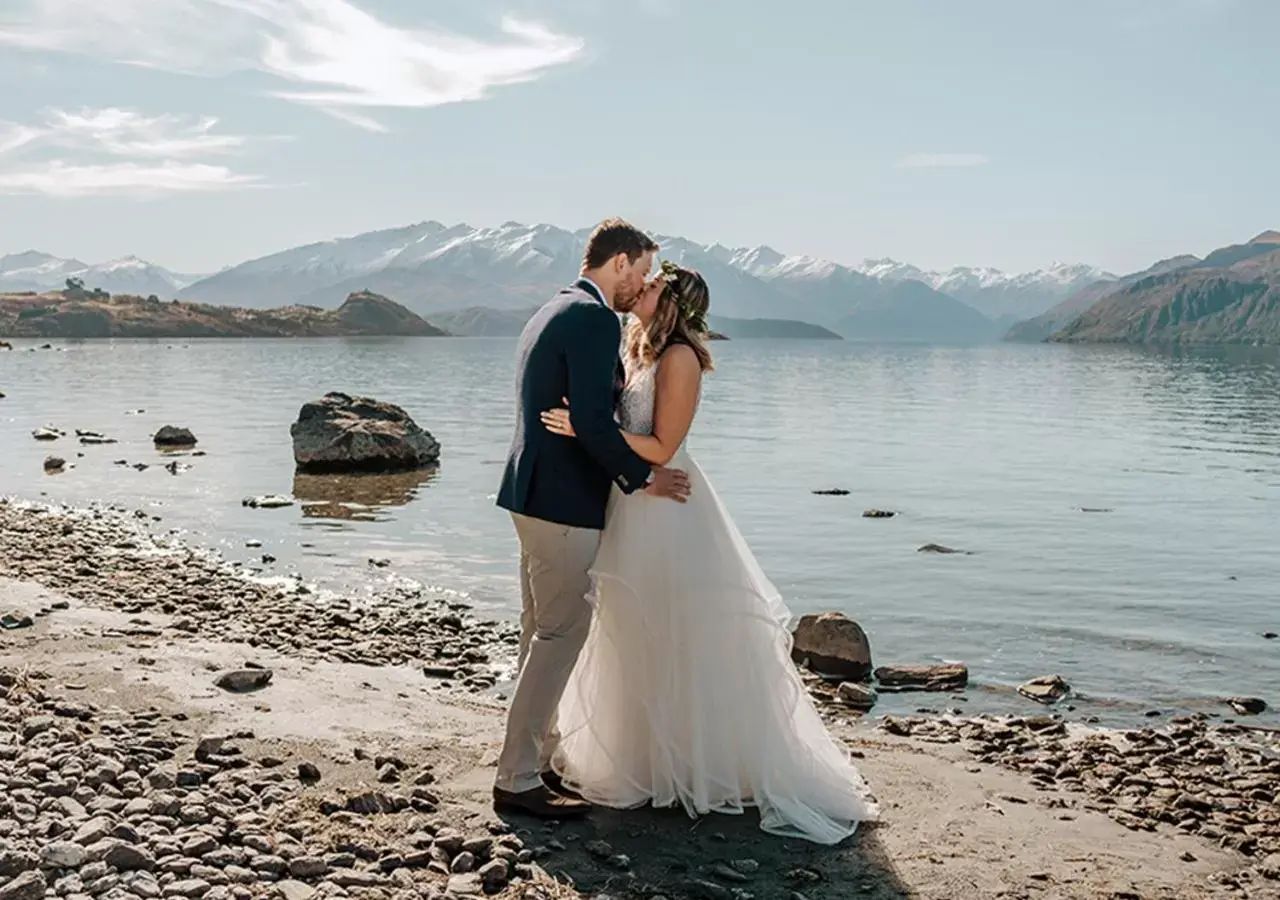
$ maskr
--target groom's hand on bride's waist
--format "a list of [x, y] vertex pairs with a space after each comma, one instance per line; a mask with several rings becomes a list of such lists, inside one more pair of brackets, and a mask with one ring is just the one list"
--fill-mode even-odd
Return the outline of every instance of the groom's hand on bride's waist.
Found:
[[644, 489], [646, 493], [652, 496], [668, 498], [684, 504], [690, 493], [690, 485], [687, 473], [681, 470], [658, 466], [652, 468], [651, 477]]

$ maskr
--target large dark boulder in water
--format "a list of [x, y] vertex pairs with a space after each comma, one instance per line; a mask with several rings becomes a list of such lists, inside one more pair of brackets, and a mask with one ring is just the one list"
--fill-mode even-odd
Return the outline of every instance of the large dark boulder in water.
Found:
[[427, 467], [439, 462], [440, 445], [431, 435], [416, 424], [401, 407], [366, 397], [355, 397], [332, 391], [319, 400], [305, 403], [291, 429], [295, 461], [299, 470], [310, 472], [394, 471]]
[[165, 425], [158, 430], [153, 437], [154, 444], [159, 447], [171, 447], [182, 448], [197, 445], [197, 439], [191, 431], [184, 427]]

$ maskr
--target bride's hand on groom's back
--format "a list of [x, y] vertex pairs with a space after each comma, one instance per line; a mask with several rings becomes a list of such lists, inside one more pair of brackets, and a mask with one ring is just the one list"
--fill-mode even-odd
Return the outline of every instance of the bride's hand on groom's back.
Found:
[[682, 470], [669, 468], [661, 466], [655, 466], [652, 471], [653, 475], [652, 481], [644, 488], [645, 492], [650, 495], [674, 500], [680, 503], [685, 503], [690, 493], [690, 485], [687, 473]]

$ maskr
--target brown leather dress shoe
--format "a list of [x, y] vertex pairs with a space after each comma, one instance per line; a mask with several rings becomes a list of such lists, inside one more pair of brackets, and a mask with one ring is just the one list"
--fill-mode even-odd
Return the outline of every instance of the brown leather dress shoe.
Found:
[[561, 796], [574, 800], [586, 802], [582, 795], [566, 785], [560, 775], [553, 770], [547, 770], [541, 774], [541, 778], [544, 785], [552, 791]]
[[585, 801], [572, 799], [557, 793], [545, 786], [540, 786], [524, 792], [513, 792], [494, 787], [494, 807], [497, 812], [528, 815], [546, 819], [560, 819], [584, 816], [592, 810], [591, 805]]

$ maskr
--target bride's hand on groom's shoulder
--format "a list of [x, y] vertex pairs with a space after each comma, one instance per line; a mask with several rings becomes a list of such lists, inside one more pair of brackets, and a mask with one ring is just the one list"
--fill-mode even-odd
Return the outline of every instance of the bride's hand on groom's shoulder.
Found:
[[682, 470], [669, 468], [661, 466], [655, 466], [652, 470], [653, 476], [652, 480], [644, 489], [646, 493], [652, 496], [670, 499], [680, 503], [685, 503], [690, 494], [690, 485], [687, 473]]

